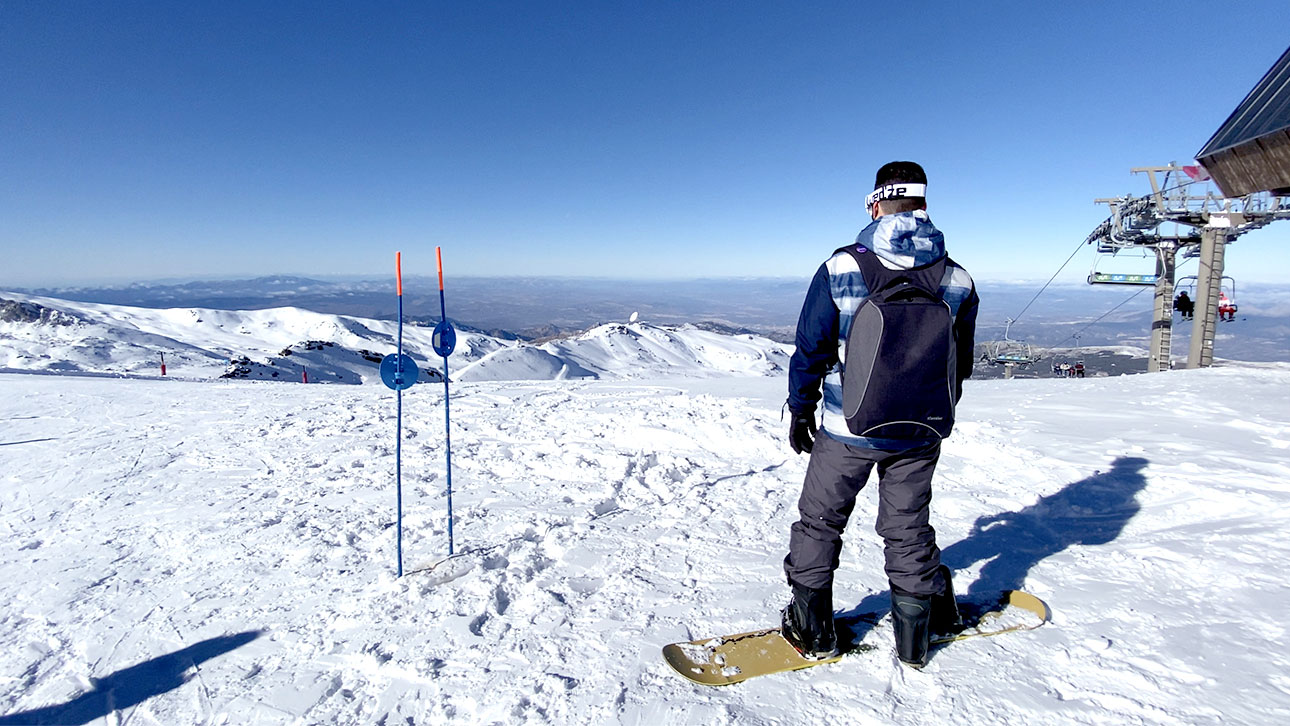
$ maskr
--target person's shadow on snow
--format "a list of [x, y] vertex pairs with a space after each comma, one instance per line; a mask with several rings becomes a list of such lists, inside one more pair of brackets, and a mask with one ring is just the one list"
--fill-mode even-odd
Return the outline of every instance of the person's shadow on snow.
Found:
[[[961, 581], [955, 580], [957, 600], [982, 607], [993, 605], [1001, 591], [1022, 589], [1028, 572], [1041, 561], [1074, 545], [1102, 545], [1114, 541], [1140, 509], [1136, 496], [1147, 484], [1142, 471], [1150, 462], [1141, 457], [1121, 457], [1112, 462], [1112, 468], [1075, 482], [1019, 511], [983, 516], [977, 519], [968, 537], [942, 550], [941, 561], [955, 572], [987, 560], [979, 575], [964, 592]], [[854, 642], [859, 642], [885, 612], [890, 610], [889, 593], [884, 591], [867, 596], [855, 607], [836, 615], [853, 632]]]
[[174, 689], [187, 682], [192, 676], [189, 672], [205, 661], [233, 650], [259, 637], [262, 631], [249, 631], [240, 633], [212, 638], [182, 649], [115, 672], [101, 679], [93, 679], [93, 689], [66, 703], [0, 716], [0, 726], [23, 724], [84, 724], [139, 704], [152, 697]]
[[970, 535], [942, 551], [941, 559], [953, 572], [989, 560], [965, 594], [968, 601], [991, 597], [1003, 590], [1023, 589], [1025, 578], [1030, 569], [1044, 559], [1075, 545], [1103, 545], [1114, 541], [1140, 509], [1136, 496], [1147, 484], [1142, 471], [1149, 462], [1140, 457], [1122, 457], [1113, 461], [1111, 469], [1080, 480], [1020, 511], [977, 518]]

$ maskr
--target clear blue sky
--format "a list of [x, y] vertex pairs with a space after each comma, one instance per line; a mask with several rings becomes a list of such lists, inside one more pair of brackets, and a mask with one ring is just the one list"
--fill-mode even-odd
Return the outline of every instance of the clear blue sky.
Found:
[[[3, 0], [0, 17], [0, 287], [267, 273], [389, 275], [394, 250], [403, 250], [407, 273], [433, 273], [433, 247], [442, 244], [449, 275], [528, 274], [626, 277], [809, 276], [824, 257], [867, 223], [862, 203], [877, 166], [894, 159], [919, 160], [930, 173], [929, 208], [955, 256], [981, 279], [1047, 279], [1107, 212], [1093, 198], [1148, 190], [1130, 166], [1188, 161], [1287, 46], [1285, 1], [1128, 3], [382, 2], [47, 2]], [[1281, 222], [1232, 245], [1228, 273], [1251, 280], [1281, 280], [1290, 269], [1290, 224]], [[1081, 255], [1066, 279], [1086, 275], [1091, 256]]]

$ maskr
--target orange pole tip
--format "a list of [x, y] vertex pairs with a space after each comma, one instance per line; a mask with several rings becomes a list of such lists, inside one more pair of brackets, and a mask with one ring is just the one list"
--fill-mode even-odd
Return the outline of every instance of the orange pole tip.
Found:
[[402, 289], [401, 268], [401, 252], [396, 252], [396, 281], [397, 295], [401, 297], [403, 293]]
[[437, 266], [439, 281], [439, 288], [442, 292], [444, 290], [442, 257], [441, 252], [441, 247], [436, 246], [436, 252]]

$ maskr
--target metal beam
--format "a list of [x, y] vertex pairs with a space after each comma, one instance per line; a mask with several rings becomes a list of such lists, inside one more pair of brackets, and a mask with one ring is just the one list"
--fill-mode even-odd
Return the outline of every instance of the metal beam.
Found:
[[1169, 245], [1162, 245], [1155, 248], [1157, 259], [1157, 278], [1154, 295], [1154, 314], [1151, 330], [1151, 344], [1148, 372], [1168, 371], [1171, 366], [1171, 340], [1173, 311], [1172, 307], [1175, 271], [1175, 249]]
[[1227, 228], [1210, 226], [1203, 230], [1197, 278], [1197, 295], [1187, 365], [1189, 369], [1212, 366], [1218, 301], [1224, 266], [1224, 257], [1227, 239]]

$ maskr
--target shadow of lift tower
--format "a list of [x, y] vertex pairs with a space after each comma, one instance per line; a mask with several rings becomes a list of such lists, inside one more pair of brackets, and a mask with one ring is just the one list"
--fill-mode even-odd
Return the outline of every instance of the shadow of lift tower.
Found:
[[[1290, 219], [1290, 49], [1286, 50], [1196, 155], [1200, 167], [1165, 166], [1131, 169], [1135, 173], [1147, 173], [1153, 190], [1150, 196], [1096, 200], [1111, 205], [1111, 216], [1091, 233], [1085, 242], [1096, 245], [1099, 253], [1113, 253], [1131, 247], [1154, 251], [1157, 263], [1149, 372], [1169, 369], [1175, 253], [1199, 257], [1197, 293], [1187, 368], [1205, 367], [1212, 364], [1218, 298], [1222, 283], [1225, 246], [1241, 235], [1280, 219]], [[1175, 235], [1160, 234], [1161, 224], [1174, 223]], [[1219, 194], [1195, 185], [1211, 181], [1218, 187]], [[1181, 227], [1190, 228], [1186, 234], [1176, 234]]]

